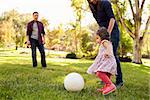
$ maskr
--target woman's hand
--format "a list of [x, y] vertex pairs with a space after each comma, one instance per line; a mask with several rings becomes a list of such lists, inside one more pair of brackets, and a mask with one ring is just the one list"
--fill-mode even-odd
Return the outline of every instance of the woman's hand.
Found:
[[110, 52], [106, 51], [104, 54], [104, 56], [105, 58], [109, 58], [110, 56]]

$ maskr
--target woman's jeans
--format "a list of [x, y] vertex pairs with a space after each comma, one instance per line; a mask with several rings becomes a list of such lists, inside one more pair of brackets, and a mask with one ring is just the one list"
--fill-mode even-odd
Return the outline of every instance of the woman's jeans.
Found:
[[120, 34], [119, 29], [114, 29], [111, 34], [111, 40], [113, 47], [113, 52], [116, 59], [117, 65], [117, 71], [116, 80], [116, 84], [122, 83], [123, 81], [122, 77], [122, 73], [121, 68], [120, 61], [117, 55], [118, 51], [119, 44], [120, 38]]

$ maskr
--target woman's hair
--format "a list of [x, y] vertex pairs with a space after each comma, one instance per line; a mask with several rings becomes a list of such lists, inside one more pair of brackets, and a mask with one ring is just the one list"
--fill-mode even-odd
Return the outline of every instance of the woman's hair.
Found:
[[108, 33], [106, 28], [104, 27], [100, 27], [96, 34], [99, 36], [100, 36], [101, 40], [106, 40], [110, 41], [110, 37], [109, 33]]
[[[96, 8], [95, 9], [96, 11], [100, 9], [101, 9], [101, 0], [97, 0]], [[89, 1], [91, 0], [86, 0], [88, 1], [90, 6], [94, 5]]]

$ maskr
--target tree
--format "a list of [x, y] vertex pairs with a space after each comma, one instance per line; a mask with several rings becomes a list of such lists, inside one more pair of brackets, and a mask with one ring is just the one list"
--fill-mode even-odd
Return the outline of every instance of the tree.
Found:
[[47, 30], [47, 37], [46, 35], [47, 40], [46, 45], [48, 48], [60, 50], [65, 50], [64, 47], [65, 47], [65, 43], [64, 38], [65, 40], [65, 35], [64, 31], [62, 27], [63, 27], [61, 23], [58, 27], [51, 31], [49, 30]]
[[15, 33], [15, 31], [13, 27], [12, 28], [13, 23], [6, 21], [1, 21], [0, 26], [0, 42], [1, 46], [5, 46], [12, 43], [13, 41], [14, 43], [14, 39], [13, 38], [15, 35], [11, 33]]
[[43, 24], [45, 29], [48, 30], [49, 30], [48, 27], [50, 25], [47, 19], [43, 17], [42, 17], [41, 21]]
[[[3, 30], [1, 30], [0, 35], [1, 33], [0, 38], [4, 40], [1, 41], [1, 44], [5, 45], [13, 43], [15, 43], [16, 49], [17, 51], [18, 46], [24, 47], [23, 46], [25, 41], [26, 33], [26, 27], [27, 23], [31, 17], [30, 16], [32, 15], [28, 14], [21, 14], [17, 12], [17, 11], [13, 9], [13, 10], [6, 12], [3, 13], [0, 19], [1, 22], [0, 25]], [[4, 38], [1, 38], [2, 37]]]
[[134, 26], [130, 27], [128, 26], [125, 21], [125, 17], [123, 15], [122, 17], [121, 11], [119, 6], [118, 6], [120, 2], [118, 1], [120, 0], [114, 0], [114, 3], [117, 9], [118, 13], [121, 23], [132, 38], [134, 42], [133, 51], [133, 57], [134, 55], [133, 61], [134, 63], [141, 64], [142, 62], [141, 58], [142, 58], [141, 50], [143, 42], [144, 37], [145, 39], [145, 33], [146, 35], [150, 22], [150, 15], [148, 15], [148, 19], [147, 19], [144, 31], [142, 32], [141, 28], [142, 22], [143, 13], [145, 2], [147, 0], [141, 0], [141, 2], [138, 0], [127, 0], [131, 9], [132, 15], [132, 20], [128, 20], [131, 21], [128, 23], [130, 23]]
[[22, 47], [24, 47], [25, 44], [24, 44], [26, 40], [26, 32], [27, 24], [32, 18], [31, 19], [31, 14], [29, 13], [25, 13], [27, 14], [20, 14], [20, 18], [21, 22], [20, 21], [21, 26], [19, 30], [20, 37], [20, 41], [19, 45]]
[[[120, 57], [126, 57], [128, 52], [132, 52], [133, 50], [132, 51], [133, 44], [132, 46], [133, 42], [131, 38], [130, 39], [129, 33], [128, 35], [122, 24], [121, 25], [121, 21], [118, 15], [118, 10], [115, 5], [113, 5], [113, 9], [114, 11], [115, 17], [119, 26], [120, 32], [121, 33], [120, 36], [120, 41], [118, 53]], [[124, 2], [120, 2], [120, 5], [118, 5], [120, 9], [120, 12], [121, 16], [125, 16], [125, 11], [126, 13], [127, 9], [125, 6], [126, 6], [126, 1], [122, 1]], [[131, 22], [130, 24], [130, 19], [128, 20], [129, 19], [125, 19], [125, 23], [128, 24], [126, 25], [132, 27], [133, 26]]]
[[83, 53], [87, 53], [92, 52], [94, 47], [96, 43], [95, 42], [93, 37], [92, 39], [92, 34], [89, 33], [85, 27], [82, 31], [82, 35], [81, 33], [80, 38], [81, 43], [80, 41], [80, 47]]
[[76, 23], [74, 24], [75, 32], [74, 40], [76, 51], [77, 53], [78, 49], [78, 36], [81, 32], [81, 26], [82, 28], [81, 23], [81, 21], [84, 16], [85, 10], [83, 10], [87, 8], [85, 4], [85, 0], [71, 0], [72, 2], [71, 6], [73, 7], [76, 15]]
[[118, 52], [121, 58], [122, 57], [127, 57], [127, 53], [130, 52], [130, 53], [134, 51], [132, 50], [133, 44], [133, 42], [129, 35], [130, 34], [127, 34], [124, 28], [121, 24], [122, 23], [119, 23], [119, 27], [121, 32], [121, 36], [120, 39], [121, 37], [120, 41], [119, 50], [118, 51], [120, 52]]

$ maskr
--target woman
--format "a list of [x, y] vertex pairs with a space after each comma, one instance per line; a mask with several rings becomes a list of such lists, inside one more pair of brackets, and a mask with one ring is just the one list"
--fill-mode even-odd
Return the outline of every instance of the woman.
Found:
[[109, 34], [110, 34], [111, 38], [110, 37], [113, 47], [113, 51], [117, 64], [117, 68], [116, 83], [117, 88], [121, 88], [119, 87], [123, 86], [122, 73], [121, 68], [120, 61], [117, 56], [117, 51], [119, 44], [120, 38], [120, 34], [117, 22], [116, 22], [115, 18], [111, 5], [110, 1], [106, 0], [88, 0], [90, 8], [93, 14], [93, 15], [97, 22], [100, 27], [106, 27]]

